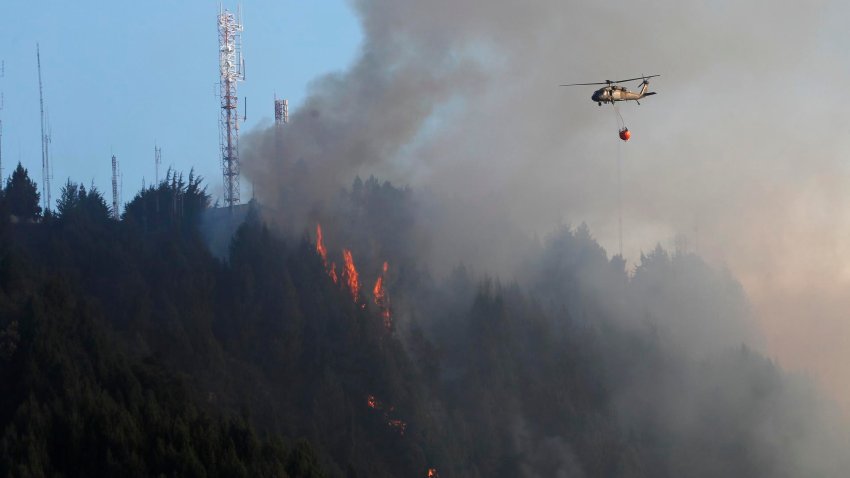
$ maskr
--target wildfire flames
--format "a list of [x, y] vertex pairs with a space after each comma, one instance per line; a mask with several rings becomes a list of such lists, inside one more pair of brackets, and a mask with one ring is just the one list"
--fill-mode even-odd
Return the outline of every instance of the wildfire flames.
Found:
[[[339, 283], [341, 279], [348, 288], [355, 303], [358, 302], [361, 285], [359, 275], [355, 266], [352, 253], [349, 249], [342, 249], [344, 267], [338, 275], [336, 262], [328, 263], [328, 255], [323, 236], [321, 225], [317, 223], [316, 232], [316, 252], [320, 257], [326, 272], [335, 284]], [[386, 275], [388, 271], [388, 262], [385, 261], [373, 287], [374, 303], [378, 308], [385, 327], [389, 332], [392, 328], [392, 322], [389, 296], [386, 287]], [[373, 395], [367, 395], [366, 400], [367, 407], [377, 412], [381, 412], [383, 420], [389, 428], [403, 436], [408, 426], [406, 422], [400, 419], [392, 417], [394, 410], [392, 405], [386, 406]], [[436, 468], [428, 468], [427, 473], [427, 478], [439, 478]], [[366, 307], [365, 303], [361, 306]]]
[[407, 426], [406, 422], [398, 419], [389, 419], [387, 423], [392, 428], [399, 432], [400, 435], [403, 436]]
[[378, 400], [374, 395], [368, 395], [366, 402], [368, 407], [374, 410], [383, 412], [383, 418], [387, 425], [389, 427], [393, 429], [403, 436], [406, 430], [408, 424], [404, 421], [396, 418], [390, 418], [390, 413], [394, 411], [394, 406], [385, 407], [383, 403]]
[[383, 265], [382, 272], [378, 277], [373, 289], [375, 303], [380, 310], [382, 319], [385, 327], [388, 331], [391, 330], [392, 325], [390, 308], [389, 297], [384, 284], [384, 278], [388, 270], [388, 263], [384, 261]]
[[345, 264], [344, 263], [345, 268], [342, 274], [352, 294], [354, 302], [357, 302], [359, 296], [360, 286], [359, 277], [353, 259], [351, 251], [347, 249], [343, 249], [343, 256]]
[[316, 247], [316, 251], [322, 260], [323, 266], [335, 284], [338, 283], [338, 277], [336, 271], [336, 263], [331, 263], [330, 267], [328, 267], [327, 250], [324, 244], [322, 229], [320, 224], [317, 224], [316, 233], [317, 238]]
[[317, 238], [316, 246], [316, 250], [319, 255], [320, 256], [325, 267], [327, 270], [327, 251], [325, 245], [324, 245], [322, 229], [320, 224], [317, 224], [316, 232]]
[[[327, 273], [334, 283], [338, 284], [341, 279], [348, 288], [355, 303], [358, 303], [361, 286], [360, 278], [354, 262], [351, 250], [343, 249], [344, 268], [338, 273], [335, 261], [329, 263], [321, 225], [317, 223], [316, 232], [316, 252], [320, 257]], [[388, 270], [388, 262], [384, 261], [381, 271], [372, 290], [375, 303], [379, 310], [385, 328], [390, 332], [392, 327], [390, 303], [385, 283], [385, 277]], [[365, 309], [367, 305], [362, 302], [361, 306]]]
[[336, 264], [332, 262], [329, 272], [328, 272], [334, 283], [335, 284], [339, 283], [338, 282], [338, 276], [336, 270]]

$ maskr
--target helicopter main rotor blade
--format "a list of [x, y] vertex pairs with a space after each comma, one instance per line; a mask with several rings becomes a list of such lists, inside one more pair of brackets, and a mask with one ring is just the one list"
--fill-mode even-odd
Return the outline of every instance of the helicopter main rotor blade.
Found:
[[613, 81], [612, 83], [619, 83], [637, 80], [647, 79], [649, 78], [658, 77], [662, 75], [648, 75], [650, 76], [645, 76], [628, 79], [622, 80]]
[[609, 80], [602, 82], [582, 83], [566, 84], [558, 85], [561, 86], [579, 86], [602, 85], [609, 85], [621, 83], [630, 81], [639, 80], [645, 80], [647, 79], [662, 76], [660, 75], [651, 75], [647, 76], [644, 76], [633, 78], [613, 81]]
[[605, 85], [610, 84], [616, 82], [596, 82], [592, 83], [584, 83], [564, 84], [558, 86], [579, 86], [600, 85]]

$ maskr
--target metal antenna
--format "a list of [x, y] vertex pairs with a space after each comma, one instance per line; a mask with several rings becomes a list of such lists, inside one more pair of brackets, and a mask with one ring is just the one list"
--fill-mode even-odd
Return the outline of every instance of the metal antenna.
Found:
[[[3, 176], [2, 157], [2, 118], [0, 118], [0, 182]], [[5, 61], [0, 59], [0, 78], [3, 78], [5, 75]], [[4, 107], [4, 98], [3, 93], [4, 92], [0, 91], [0, 111], [2, 111]]]
[[119, 208], [118, 176], [118, 162], [115, 155], [113, 154], [111, 159], [112, 169], [112, 216], [116, 221], [120, 219]]
[[[3, 177], [2, 154], [2, 118], [0, 118], [0, 179], [1, 181]], [[0, 110], [2, 110], [2, 93], [0, 93]]]
[[241, 51], [241, 35], [243, 28], [241, 21], [241, 6], [235, 15], [227, 10], [222, 9], [221, 4], [218, 19], [220, 74], [220, 100], [221, 104], [220, 119], [220, 142], [224, 189], [224, 202], [229, 207], [240, 203], [240, 164], [238, 152], [239, 117], [238, 108], [237, 83], [245, 80], [244, 69], [244, 62]]
[[42, 143], [42, 169], [43, 177], [42, 186], [44, 190], [44, 211], [47, 212], [50, 210], [51, 200], [51, 189], [50, 182], [51, 172], [49, 160], [49, 150], [50, 136], [49, 132], [45, 132], [45, 128], [46, 124], [44, 103], [43, 96], [43, 89], [41, 69], [39, 44], [37, 42], [37, 61], [39, 85], [40, 107]]
[[161, 163], [161, 148], [155, 144], [155, 187], [158, 187], [159, 183], [159, 170]]

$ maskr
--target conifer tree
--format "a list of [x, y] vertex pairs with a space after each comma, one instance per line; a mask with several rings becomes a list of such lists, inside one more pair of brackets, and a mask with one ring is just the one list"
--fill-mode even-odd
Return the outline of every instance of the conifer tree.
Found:
[[42, 209], [39, 205], [40, 195], [37, 189], [35, 182], [30, 179], [28, 175], [28, 171], [19, 162], [16, 168], [7, 182], [5, 190], [5, 194], [9, 209], [11, 214], [22, 220], [34, 219], [40, 215]]

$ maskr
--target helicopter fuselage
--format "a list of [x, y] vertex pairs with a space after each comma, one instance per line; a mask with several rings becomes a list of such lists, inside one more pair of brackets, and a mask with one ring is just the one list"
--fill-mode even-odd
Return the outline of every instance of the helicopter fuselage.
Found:
[[[565, 84], [559, 85], [569, 87], [575, 86], [606, 85], [592, 93], [591, 99], [600, 106], [604, 103], [609, 103], [613, 104], [618, 101], [635, 101], [640, 104], [639, 100], [647, 96], [656, 94], [657, 93], [648, 91], [649, 83], [649, 79], [660, 76], [661, 75], [651, 75], [615, 81], [609, 80], [602, 82], [580, 83]], [[625, 87], [618, 84], [639, 79], [643, 80], [640, 84], [640, 90], [635, 92], [629, 90]]]
[[594, 92], [591, 97], [592, 100], [600, 105], [604, 103], [613, 103], [617, 101], [637, 101], [647, 96], [655, 94], [654, 92], [648, 92], [648, 83], [643, 85], [640, 91], [636, 92], [630, 91], [625, 87], [616, 85], [608, 86], [599, 89]]

